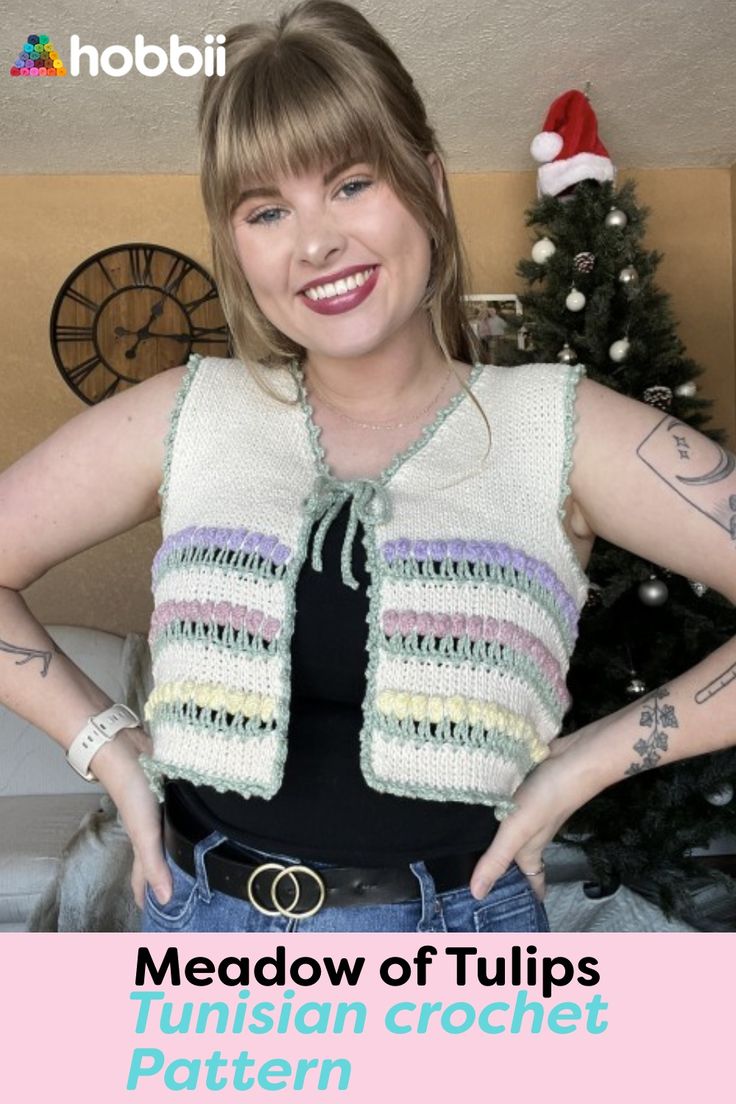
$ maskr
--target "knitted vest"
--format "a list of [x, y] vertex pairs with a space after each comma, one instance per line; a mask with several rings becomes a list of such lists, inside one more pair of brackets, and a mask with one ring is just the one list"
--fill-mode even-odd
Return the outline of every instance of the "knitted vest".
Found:
[[469, 383], [490, 422], [492, 442], [474, 401], [462, 390], [376, 480], [339, 481], [331, 477], [297, 366], [268, 376], [275, 391], [297, 403], [280, 404], [263, 392], [241, 361], [194, 356], [190, 361], [171, 414], [161, 489], [163, 542], [151, 566], [155, 607], [150, 628], [154, 686], [144, 708], [154, 752], [143, 764], [159, 798], [164, 777], [270, 798], [280, 787], [287, 748], [290, 702], [290, 646], [295, 614], [295, 586], [316, 521], [311, 563], [319, 571], [325, 530], [347, 499], [351, 504], [341, 563], [344, 584], [355, 587], [349, 564], [358, 521], [363, 521], [369, 584], [367, 681], [361, 737], [361, 770], [369, 786], [397, 795], [488, 804], [500, 820], [513, 807], [511, 796], [526, 774], [546, 756], [569, 703], [565, 679], [588, 583], [561, 524], [572, 450], [574, 390], [582, 370], [561, 365], [525, 365], [514, 369], [475, 365]]

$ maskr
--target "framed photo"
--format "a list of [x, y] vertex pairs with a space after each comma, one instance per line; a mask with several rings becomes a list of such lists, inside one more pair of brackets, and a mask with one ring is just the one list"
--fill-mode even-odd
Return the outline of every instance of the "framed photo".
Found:
[[[517, 349], [523, 351], [528, 348], [528, 335], [523, 325], [518, 324], [522, 314], [520, 299], [514, 294], [489, 294], [469, 294], [464, 298], [470, 325], [478, 340], [479, 354], [481, 362], [491, 364], [505, 364], [515, 359], [508, 355]], [[514, 323], [509, 323], [513, 317]]]

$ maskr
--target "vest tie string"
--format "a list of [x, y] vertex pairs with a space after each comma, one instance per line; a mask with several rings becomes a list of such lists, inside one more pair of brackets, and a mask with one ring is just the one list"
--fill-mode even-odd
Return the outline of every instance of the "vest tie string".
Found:
[[327, 530], [347, 500], [351, 499], [350, 511], [341, 553], [341, 576], [344, 584], [355, 590], [359, 585], [352, 573], [352, 549], [359, 520], [365, 526], [367, 522], [384, 523], [391, 515], [391, 507], [388, 494], [383, 484], [376, 480], [360, 480], [342, 481], [328, 475], [320, 475], [317, 479], [311, 494], [304, 500], [304, 504], [313, 522], [320, 518], [313, 544], [311, 565], [314, 570], [322, 572], [322, 550]]

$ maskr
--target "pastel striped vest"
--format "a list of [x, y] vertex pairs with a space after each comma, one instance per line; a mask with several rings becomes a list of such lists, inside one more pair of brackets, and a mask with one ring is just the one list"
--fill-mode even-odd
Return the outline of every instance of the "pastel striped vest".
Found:
[[352, 587], [351, 551], [358, 521], [363, 521], [369, 574], [367, 682], [361, 736], [361, 767], [369, 786], [398, 795], [488, 804], [500, 819], [513, 807], [510, 797], [528, 772], [544, 758], [569, 703], [565, 679], [588, 583], [560, 523], [572, 450], [574, 391], [582, 370], [557, 364], [500, 368], [476, 365], [469, 382], [491, 425], [492, 443], [477, 407], [464, 391], [455, 396], [413, 444], [375, 480], [336, 481], [329, 473], [298, 368], [270, 373], [273, 388], [296, 403], [280, 404], [263, 392], [240, 361], [192, 356], [172, 413], [161, 489], [163, 542], [151, 567], [155, 607], [150, 628], [154, 685], [144, 710], [154, 749], [143, 765], [159, 798], [164, 778], [180, 778], [249, 796], [271, 797], [280, 787], [287, 747], [290, 698], [290, 643], [295, 617], [295, 586], [313, 526], [318, 522], [311, 561], [318, 571], [324, 532], [347, 499], [351, 504], [342, 557], [343, 581]]

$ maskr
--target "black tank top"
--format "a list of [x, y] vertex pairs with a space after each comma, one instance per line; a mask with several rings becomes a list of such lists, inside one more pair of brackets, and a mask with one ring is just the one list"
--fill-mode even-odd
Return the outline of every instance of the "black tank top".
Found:
[[323, 545], [323, 572], [315, 572], [310, 564], [313, 529], [307, 555], [296, 586], [296, 611], [291, 645], [292, 677], [288, 749], [282, 786], [271, 799], [238, 795], [180, 781], [167, 783], [166, 802], [175, 804], [199, 838], [217, 828], [239, 842], [267, 851], [347, 865], [380, 866], [486, 848], [499, 827], [491, 807], [404, 797], [378, 792], [367, 785], [360, 770], [360, 731], [362, 724], [362, 704], [366, 691], [368, 582], [362, 524], [358, 525], [352, 552], [352, 571], [360, 587], [354, 591], [341, 581], [340, 556], [351, 503], [347, 502], [329, 528]]

